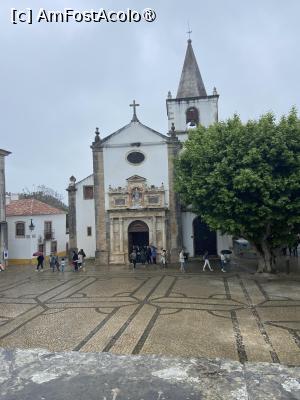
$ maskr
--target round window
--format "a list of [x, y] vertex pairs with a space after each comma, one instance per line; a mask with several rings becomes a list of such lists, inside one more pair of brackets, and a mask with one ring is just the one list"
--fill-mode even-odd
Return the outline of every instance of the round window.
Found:
[[142, 153], [137, 151], [133, 151], [127, 155], [127, 161], [130, 163], [135, 164], [139, 164], [143, 162], [145, 158], [145, 155]]

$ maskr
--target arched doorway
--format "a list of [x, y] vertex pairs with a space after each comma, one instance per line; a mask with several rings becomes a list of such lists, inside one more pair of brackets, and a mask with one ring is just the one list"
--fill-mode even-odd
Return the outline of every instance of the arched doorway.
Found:
[[129, 225], [128, 230], [128, 247], [129, 255], [132, 251], [133, 246], [137, 246], [141, 247], [150, 245], [149, 244], [149, 229], [146, 223], [142, 221], [138, 220], [136, 220]]
[[211, 231], [206, 223], [202, 221], [200, 217], [196, 217], [193, 222], [193, 226], [194, 248], [194, 254], [195, 256], [199, 255], [203, 255], [206, 250], [207, 250], [209, 254], [213, 255], [217, 255], [217, 236], [215, 231]]

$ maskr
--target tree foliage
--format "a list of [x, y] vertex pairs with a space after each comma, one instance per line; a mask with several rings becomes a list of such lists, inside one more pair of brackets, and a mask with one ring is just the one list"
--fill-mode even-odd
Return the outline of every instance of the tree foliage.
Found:
[[19, 196], [20, 199], [34, 198], [35, 199], [43, 202], [49, 205], [65, 211], [69, 210], [68, 209], [67, 205], [63, 202], [63, 196], [56, 191], [44, 185], [38, 185], [37, 187], [32, 190], [30, 190], [27, 188], [23, 189], [23, 191]]
[[213, 229], [229, 234], [246, 238], [254, 245], [260, 257], [259, 269], [271, 270], [272, 251], [277, 247], [288, 244], [299, 231], [300, 217], [300, 124], [296, 110], [293, 109], [277, 123], [272, 113], [265, 114], [257, 121], [249, 121], [244, 125], [237, 115], [225, 122], [216, 123], [207, 128], [199, 126], [197, 130], [191, 131], [182, 151], [176, 162], [176, 188], [184, 205], [191, 205], [193, 210]]

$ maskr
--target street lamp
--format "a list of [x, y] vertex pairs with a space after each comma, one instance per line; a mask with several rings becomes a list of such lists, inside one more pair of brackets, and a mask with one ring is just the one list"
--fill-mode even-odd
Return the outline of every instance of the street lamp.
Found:
[[29, 230], [31, 231], [30, 240], [30, 260], [32, 260], [32, 254], [31, 256], [32, 252], [32, 233], [35, 227], [35, 225], [33, 223], [32, 218], [31, 221], [29, 225]]
[[29, 226], [30, 231], [32, 232], [34, 230], [35, 226], [33, 223], [32, 218]]

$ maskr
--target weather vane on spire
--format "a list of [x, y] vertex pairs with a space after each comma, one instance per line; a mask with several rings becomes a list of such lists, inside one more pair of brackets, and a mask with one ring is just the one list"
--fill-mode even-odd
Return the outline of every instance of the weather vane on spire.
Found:
[[191, 40], [190, 36], [192, 32], [191, 28], [190, 30], [189, 20], [188, 23], [188, 29], [187, 33], [189, 36], [189, 40]]

